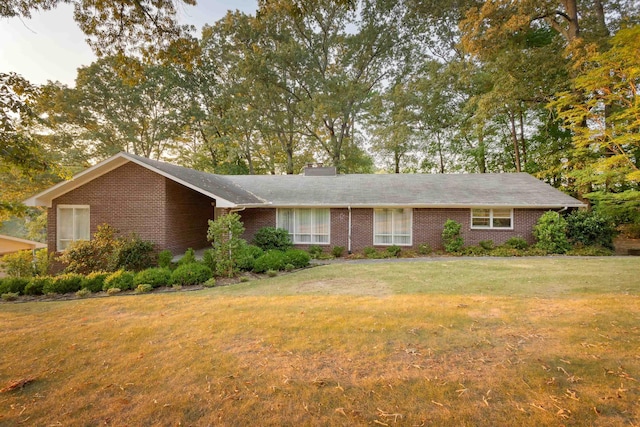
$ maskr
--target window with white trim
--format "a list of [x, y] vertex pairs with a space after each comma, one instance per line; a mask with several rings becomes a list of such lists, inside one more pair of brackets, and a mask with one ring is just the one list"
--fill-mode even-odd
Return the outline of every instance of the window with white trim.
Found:
[[513, 209], [505, 208], [476, 208], [471, 210], [471, 229], [513, 229]]
[[330, 244], [330, 209], [326, 208], [317, 208], [315, 209], [278, 209], [277, 214], [277, 227], [282, 228], [287, 230], [291, 239], [294, 244]]
[[389, 245], [410, 246], [412, 243], [412, 209], [400, 208], [402, 209], [374, 209], [374, 245]]
[[88, 205], [57, 205], [57, 251], [63, 251], [67, 249], [71, 243], [80, 240], [90, 240], [90, 209]]

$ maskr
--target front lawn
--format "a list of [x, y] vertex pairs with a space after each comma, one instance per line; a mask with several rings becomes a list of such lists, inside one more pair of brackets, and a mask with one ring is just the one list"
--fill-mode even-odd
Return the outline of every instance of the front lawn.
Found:
[[198, 291], [121, 296], [57, 302], [0, 303], [0, 425], [408, 425], [494, 426], [499, 425], [576, 425], [627, 426], [640, 424], [640, 271], [637, 258], [575, 258], [455, 260], [348, 265], [342, 264], [318, 267], [275, 278]]

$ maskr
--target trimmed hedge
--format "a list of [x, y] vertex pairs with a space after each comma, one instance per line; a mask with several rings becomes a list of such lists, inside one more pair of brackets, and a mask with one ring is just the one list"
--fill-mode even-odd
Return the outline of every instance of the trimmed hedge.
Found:
[[82, 288], [86, 289], [92, 292], [99, 292], [103, 290], [105, 280], [111, 273], [107, 272], [103, 272], [97, 271], [99, 272], [93, 272], [87, 275], [84, 279], [82, 283]]
[[0, 283], [0, 294], [10, 293], [14, 293], [23, 294], [26, 287], [30, 281], [30, 279], [25, 277], [9, 277], [1, 279], [3, 280]]
[[263, 227], [254, 235], [253, 243], [265, 251], [272, 250], [277, 250], [284, 251], [292, 247], [293, 244], [289, 236], [288, 231], [282, 228], [270, 227]]
[[50, 283], [46, 283], [43, 288], [43, 293], [46, 294], [52, 293], [57, 294], [61, 294], [72, 293], [77, 291], [81, 289], [84, 276], [74, 273], [68, 273], [58, 276], [54, 277]]
[[253, 271], [257, 273], [263, 273], [269, 270], [284, 270], [286, 265], [288, 262], [287, 258], [284, 252], [277, 250], [271, 250], [266, 252], [261, 256], [255, 260]]
[[133, 289], [134, 273], [123, 270], [119, 270], [106, 277], [104, 281], [103, 290], [106, 291], [111, 288], [117, 288], [123, 291]]
[[212, 272], [210, 268], [200, 263], [192, 263], [179, 266], [171, 275], [171, 285], [193, 285], [202, 284], [212, 277]]
[[24, 289], [24, 295], [43, 295], [45, 286], [51, 286], [49, 285], [53, 280], [53, 278], [48, 276], [39, 276], [31, 279]]
[[256, 260], [264, 254], [264, 250], [257, 246], [253, 245], [243, 245], [239, 251], [237, 256], [236, 265], [239, 270], [244, 271], [249, 271], [253, 270]]
[[285, 252], [285, 256], [286, 262], [285, 264], [290, 264], [297, 268], [303, 268], [308, 266], [310, 262], [311, 257], [309, 253], [303, 250], [295, 249], [290, 249]]
[[172, 271], [168, 268], [159, 268], [151, 268], [138, 272], [135, 276], [133, 282], [134, 286], [145, 284], [149, 284], [154, 288], [165, 285], [169, 285], [171, 282]]

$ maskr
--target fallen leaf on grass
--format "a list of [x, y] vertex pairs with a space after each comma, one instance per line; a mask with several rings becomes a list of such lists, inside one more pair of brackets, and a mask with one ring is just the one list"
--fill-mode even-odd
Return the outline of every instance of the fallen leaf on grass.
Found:
[[0, 388], [0, 393], [4, 393], [12, 391], [16, 389], [19, 389], [32, 382], [37, 378], [34, 377], [29, 377], [24, 379], [16, 380], [10, 383], [5, 387], [1, 389]]

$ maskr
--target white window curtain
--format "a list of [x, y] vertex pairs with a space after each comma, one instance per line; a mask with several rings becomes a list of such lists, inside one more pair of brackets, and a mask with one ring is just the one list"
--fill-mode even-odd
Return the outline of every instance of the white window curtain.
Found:
[[328, 244], [330, 240], [330, 209], [278, 209], [277, 216], [277, 227], [282, 228], [287, 230], [292, 241], [297, 244]]
[[80, 240], [90, 240], [90, 211], [89, 206], [79, 205], [59, 205], [57, 212], [57, 251], [65, 251], [71, 243]]
[[412, 209], [374, 209], [374, 245], [396, 245], [407, 246], [411, 245], [412, 239]]
[[511, 229], [513, 220], [513, 209], [505, 208], [496, 209], [482, 208], [471, 209], [471, 224], [472, 228], [496, 228]]

